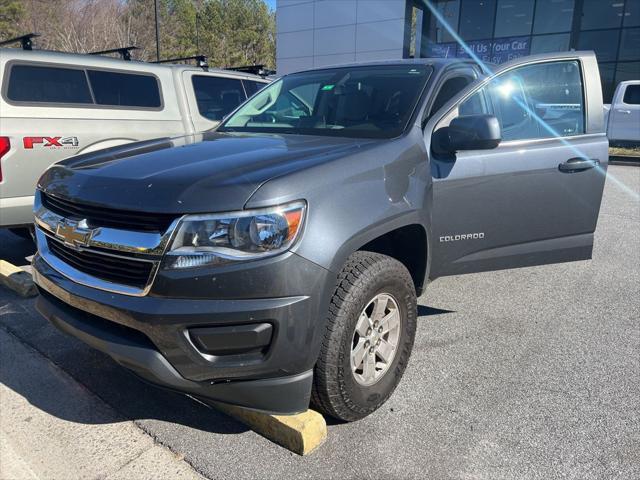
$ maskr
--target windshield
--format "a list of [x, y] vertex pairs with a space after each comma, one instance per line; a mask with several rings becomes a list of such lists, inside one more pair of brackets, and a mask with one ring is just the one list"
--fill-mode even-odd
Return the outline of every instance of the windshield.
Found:
[[431, 72], [431, 67], [427, 65], [400, 65], [370, 66], [337, 68], [288, 75], [273, 83], [250, 99], [222, 124], [218, 131], [282, 133], [374, 138], [392, 138], [400, 135], [405, 128]]

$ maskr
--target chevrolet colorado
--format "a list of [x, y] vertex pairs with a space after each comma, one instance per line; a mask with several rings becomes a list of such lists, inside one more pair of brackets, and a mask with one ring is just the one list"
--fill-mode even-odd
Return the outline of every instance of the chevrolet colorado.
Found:
[[40, 291], [37, 308], [53, 325], [111, 356], [117, 362], [152, 383], [198, 397], [281, 414], [304, 411], [311, 404], [328, 415], [350, 422], [377, 410], [391, 396], [408, 363], [417, 326], [417, 299], [429, 281], [446, 275], [590, 259], [608, 158], [598, 66], [593, 52], [570, 52], [520, 58], [490, 73], [468, 60], [420, 59], [344, 66], [306, 71], [284, 76], [238, 107], [214, 132], [135, 143], [77, 156], [50, 167], [40, 178], [34, 203], [38, 252], [34, 259], [34, 277]]

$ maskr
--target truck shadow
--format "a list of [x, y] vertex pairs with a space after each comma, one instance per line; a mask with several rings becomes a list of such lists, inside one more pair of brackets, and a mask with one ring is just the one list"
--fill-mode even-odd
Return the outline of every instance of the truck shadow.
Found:
[[450, 313], [454, 313], [454, 311], [421, 305], [418, 305], [417, 310], [418, 317], [438, 315]]
[[[76, 339], [62, 334], [36, 312], [33, 299], [23, 299], [0, 286], [0, 328], [29, 349], [35, 350], [32, 354], [45, 356], [48, 368], [37, 371], [30, 367], [31, 362], [20, 361], [20, 357], [6, 352], [6, 345], [2, 347], [4, 353], [0, 368], [0, 382], [28, 400], [32, 405], [56, 417], [73, 422], [88, 424], [112, 423], [116, 421], [130, 421], [143, 422], [153, 420], [175, 423], [199, 430], [219, 434], [237, 434], [249, 430], [246, 426], [220, 412], [186, 396], [148, 384], [117, 364], [108, 356], [92, 349]], [[70, 402], [64, 402], [65, 391], [55, 396], [45, 387], [51, 375], [61, 376], [68, 375], [114, 410], [119, 418], [85, 408], [71, 408]], [[444, 314], [452, 311], [419, 305], [417, 314], [421, 317]], [[343, 423], [327, 417], [328, 426]], [[63, 375], [56, 366], [63, 370]]]
[[[233, 419], [186, 396], [145, 383], [114, 362], [111, 358], [58, 331], [35, 311], [32, 299], [22, 299], [0, 286], [0, 328], [3, 340], [0, 368], [0, 382], [46, 413], [68, 421], [86, 424], [102, 424], [128, 420], [143, 424], [147, 420], [169, 422], [208, 432], [222, 434], [236, 434], [248, 431], [247, 427]], [[115, 411], [115, 415], [107, 409], [93, 410], [73, 397], [88, 398], [83, 386]], [[51, 384], [64, 385], [64, 391], [52, 393]], [[38, 353], [44, 356], [49, 361], [33, 360]], [[16, 344], [16, 340], [27, 346], [27, 351]], [[81, 385], [65, 378], [65, 373]], [[47, 366], [39, 369], [34, 365]]]

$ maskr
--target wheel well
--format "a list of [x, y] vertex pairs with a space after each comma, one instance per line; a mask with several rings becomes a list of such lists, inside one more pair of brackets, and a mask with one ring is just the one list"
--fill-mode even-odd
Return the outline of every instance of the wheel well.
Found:
[[413, 224], [396, 229], [385, 234], [373, 240], [362, 246], [359, 250], [375, 252], [389, 256], [399, 261], [407, 268], [411, 275], [418, 295], [422, 292], [427, 263], [427, 239], [425, 230], [421, 225]]

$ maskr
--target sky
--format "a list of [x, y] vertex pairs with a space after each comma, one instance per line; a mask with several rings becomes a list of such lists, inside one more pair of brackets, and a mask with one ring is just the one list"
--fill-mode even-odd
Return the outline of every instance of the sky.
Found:
[[275, 10], [276, 8], [276, 0], [263, 0], [271, 10]]

